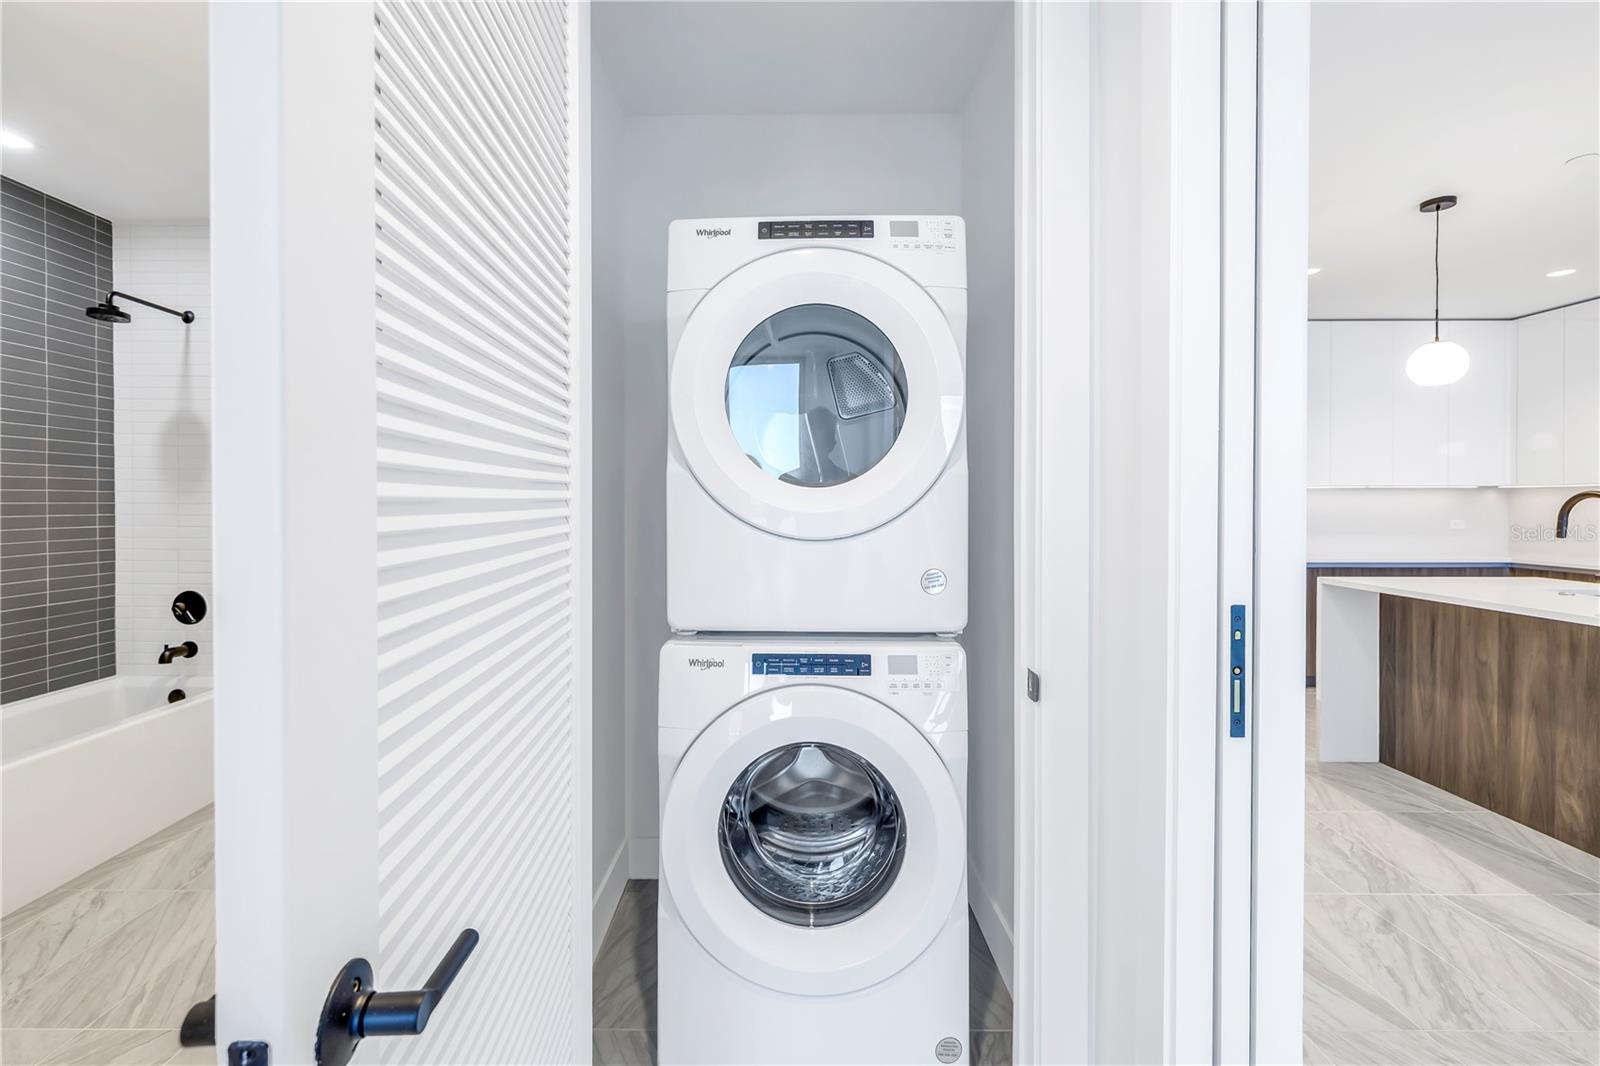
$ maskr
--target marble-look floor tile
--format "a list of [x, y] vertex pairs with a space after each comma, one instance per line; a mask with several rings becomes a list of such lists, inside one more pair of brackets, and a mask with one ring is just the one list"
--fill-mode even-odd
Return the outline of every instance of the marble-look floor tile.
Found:
[[177, 1030], [143, 1029], [94, 1029], [81, 1031], [68, 1042], [39, 1062], [38, 1066], [163, 1066], [181, 1050]]
[[[1505, 1001], [1485, 977], [1456, 967], [1386, 920], [1356, 897], [1343, 895], [1306, 896], [1306, 939], [1308, 952], [1320, 958], [1334, 960], [1423, 1028], [1455, 1028], [1516, 1030], [1538, 1027]], [[1424, 897], [1391, 896], [1366, 899], [1415, 899]]]
[[1316, 778], [1318, 800], [1334, 804], [1328, 809], [1390, 811], [1421, 810], [1425, 811], [1482, 810], [1471, 803], [1383, 764], [1334, 762], [1318, 764], [1308, 775], [1308, 804], [1312, 788], [1312, 779]]
[[93, 1024], [96, 1028], [178, 1027], [193, 1004], [208, 997], [214, 989], [215, 926], [213, 896], [211, 892], [191, 891], [177, 894], [157, 935], [156, 946], [141, 962], [142, 980]]
[[1413, 893], [1427, 890], [1395, 864], [1385, 860], [1353, 838], [1328, 827], [1325, 822], [1313, 821], [1308, 826], [1305, 841], [1306, 862], [1310, 868], [1345, 892], [1366, 893]]
[[1512, 895], [1476, 895], [1443, 897], [1596, 988], [1600, 990], [1600, 896], [1587, 897], [1594, 903], [1585, 920], [1554, 902], [1568, 897]]
[[969, 1053], [972, 1066], [1013, 1066], [1012, 1033], [1008, 1030], [974, 1030], [971, 1034], [971, 1043]]
[[596, 1066], [654, 1066], [656, 1058], [655, 1033], [642, 1030], [595, 1029], [593, 1035], [593, 1061]]
[[40, 1060], [62, 1046], [79, 1031], [74, 1029], [0, 1028], [0, 1063], [4, 1066], [37, 1066]]
[[595, 1029], [652, 1030], [656, 1029], [656, 917], [657, 895], [655, 881], [631, 881], [622, 895], [594, 963], [593, 1017]]
[[[140, 1005], [149, 1002], [148, 984], [167, 974], [177, 959], [190, 966], [196, 953], [202, 966], [211, 955], [208, 938], [214, 938], [209, 892], [171, 892], [168, 901], [144, 913], [62, 965], [46, 971], [0, 1003], [7, 1024], [28, 1027], [90, 1027], [99, 1024], [113, 1008], [131, 1000]], [[175, 1026], [176, 1020], [154, 1022], [157, 1027]]]
[[1418, 812], [1397, 812], [1392, 817], [1397, 823], [1415, 830], [1444, 847], [1517, 886], [1520, 891], [1537, 894], [1600, 892], [1600, 881], [1565, 864], [1540, 854], [1502, 832], [1497, 819], [1490, 820], [1453, 814]]
[[1304, 891], [1309, 894], [1336, 893], [1343, 892], [1343, 889], [1313, 868], [1308, 861], [1304, 871]]
[[1452, 1031], [1442, 1031], [1432, 1034], [1448, 1062], [1466, 1066], [1593, 1066], [1596, 1060], [1585, 1056], [1571, 1036], [1584, 1034], [1542, 1033], [1511, 1033]]
[[1308, 1063], [1317, 1066], [1459, 1066], [1446, 1056], [1444, 1049], [1433, 1033], [1421, 1031], [1360, 1032], [1329, 1030], [1313, 1030], [1308, 1028], [1305, 1033]]
[[5, 939], [0, 954], [0, 1002], [14, 995], [27, 983], [52, 968], [69, 962], [83, 951], [168, 899], [168, 894], [157, 891], [133, 891], [125, 892], [81, 891], [66, 894], [17, 933]]
[[1536, 830], [1491, 811], [1481, 808], [1470, 812], [1457, 812], [1455, 816], [1461, 820], [1461, 831], [1472, 830], [1485, 839], [1497, 838], [1536, 855], [1546, 860], [1569, 869], [1600, 884], [1600, 856], [1590, 854]]
[[969, 915], [969, 950], [970, 1026], [973, 1030], [992, 1031], [1010, 1030], [1012, 1026], [1012, 1001], [996, 963], [975, 918]]
[[1369, 1031], [1416, 1029], [1418, 1024], [1397, 1008], [1390, 999], [1380, 995], [1346, 966], [1317, 952], [1307, 950], [1304, 969], [1304, 1025], [1306, 1029]]
[[[1542, 1030], [1592, 1030], [1600, 1027], [1600, 990], [1561, 969], [1511, 937], [1442, 897], [1410, 895], [1359, 896], [1359, 901], [1397, 929], [1455, 967], [1457, 974], [1470, 976], [1473, 983], [1504, 1002]], [[1498, 1023], [1487, 1025], [1433, 1025], [1437, 1028], [1518, 1028], [1513, 1024]], [[1463, 1021], [1476, 1017], [1488, 1022], [1504, 1015], [1467, 1015]], [[1457, 987], [1466, 987], [1467, 982], [1457, 981]]]
[[1403, 812], [1321, 812], [1312, 816], [1321, 826], [1350, 838], [1406, 874], [1429, 891], [1446, 894], [1505, 893], [1546, 894], [1589, 891], [1590, 882], [1581, 875], [1500, 841], [1486, 841], [1471, 833], [1450, 832], [1448, 817], [1441, 826], [1429, 820], [1436, 815]]

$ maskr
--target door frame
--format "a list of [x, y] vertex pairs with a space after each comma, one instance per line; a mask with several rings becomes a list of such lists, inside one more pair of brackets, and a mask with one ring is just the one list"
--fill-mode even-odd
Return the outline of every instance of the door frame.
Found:
[[[1168, 1061], [1297, 1061], [1301, 1053], [1303, 788], [1304, 363], [1308, 4], [1217, 0], [1200, 4], [1016, 6], [1016, 768], [1015, 1049], [1017, 1062]], [[1251, 609], [1253, 695], [1244, 747], [1227, 749], [1228, 606], [1241, 601]], [[1035, 703], [1022, 686], [1029, 669], [1042, 678]], [[1241, 523], [1248, 551], [1223, 554]]]

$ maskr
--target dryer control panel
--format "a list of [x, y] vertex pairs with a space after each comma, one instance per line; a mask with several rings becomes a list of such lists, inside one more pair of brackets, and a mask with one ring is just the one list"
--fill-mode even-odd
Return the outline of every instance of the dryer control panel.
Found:
[[891, 218], [888, 223], [889, 247], [895, 250], [916, 251], [953, 252], [957, 250], [958, 244], [955, 220], [947, 216], [916, 218]]

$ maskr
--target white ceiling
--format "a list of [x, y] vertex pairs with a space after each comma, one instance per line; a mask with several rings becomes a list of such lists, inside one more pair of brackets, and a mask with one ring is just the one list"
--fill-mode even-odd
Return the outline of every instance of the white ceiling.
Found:
[[0, 161], [0, 173], [116, 222], [199, 220], [208, 216], [207, 103], [207, 3], [35, 2], [4, 0], [0, 14], [0, 125], [35, 142], [32, 151], [7, 151]]
[[[1442, 214], [1442, 313], [1447, 317], [1512, 317], [1600, 294], [1600, 166], [1594, 158], [1565, 165], [1567, 158], [1600, 150], [1600, 5], [1584, 3], [1317, 3], [1312, 5], [1311, 264], [1323, 269], [1309, 281], [1312, 317], [1431, 317], [1433, 217], [1417, 211], [1420, 200], [1447, 192], [1460, 196], [1459, 207]], [[1548, 280], [1547, 271], [1577, 267], [1573, 276]]]
[[675, 0], [598, 0], [593, 9], [592, 30], [600, 65], [626, 112], [645, 115], [808, 113], [959, 113], [1009, 5], [993, 0], [922, 2], [679, 2]]

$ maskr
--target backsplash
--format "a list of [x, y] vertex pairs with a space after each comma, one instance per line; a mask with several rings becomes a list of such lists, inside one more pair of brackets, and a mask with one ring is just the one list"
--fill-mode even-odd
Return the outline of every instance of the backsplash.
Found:
[[15, 700], [110, 676], [115, 673], [115, 540], [112, 327], [89, 320], [83, 313], [112, 287], [112, 227], [108, 221], [14, 181], [0, 179], [0, 439], [0, 702]]

